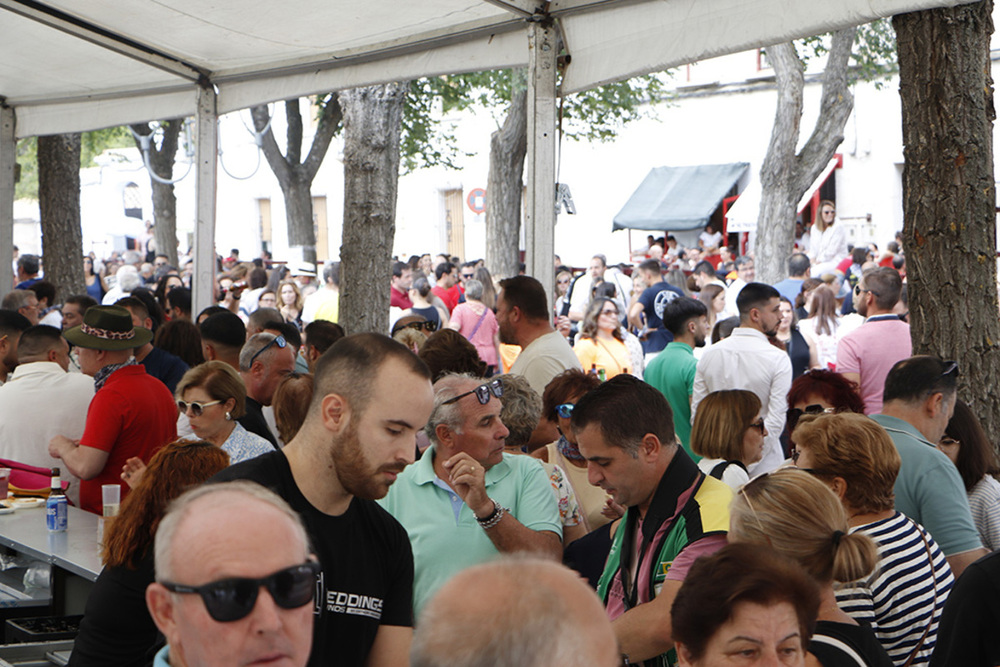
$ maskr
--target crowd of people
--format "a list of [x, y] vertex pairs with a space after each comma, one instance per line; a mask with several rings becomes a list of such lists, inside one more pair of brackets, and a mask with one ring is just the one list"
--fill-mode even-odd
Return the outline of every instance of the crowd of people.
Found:
[[0, 303], [0, 458], [68, 472], [70, 498], [84, 510], [101, 512], [100, 485], [121, 482], [123, 506], [103, 546], [104, 569], [91, 592], [70, 665], [210, 665], [241, 664], [427, 666], [820, 664], [827, 667], [1000, 664], [996, 635], [1000, 486], [995, 449], [971, 407], [959, 398], [957, 363], [910, 354], [903, 254], [876, 262], [870, 248], [847, 248], [832, 202], [823, 202], [810, 234], [788, 258], [788, 278], [773, 286], [755, 281], [754, 261], [709, 227], [691, 250], [652, 236], [631, 264], [612, 266], [599, 254], [581, 271], [558, 263], [551, 281], [520, 274], [496, 280], [482, 262], [426, 253], [392, 264], [389, 332], [343, 331], [339, 319], [339, 267], [219, 258], [215, 304], [193, 314], [189, 277], [163, 259], [128, 251], [108, 261], [84, 258], [88, 294], [60, 296], [31, 254], [16, 259], [17, 288]]

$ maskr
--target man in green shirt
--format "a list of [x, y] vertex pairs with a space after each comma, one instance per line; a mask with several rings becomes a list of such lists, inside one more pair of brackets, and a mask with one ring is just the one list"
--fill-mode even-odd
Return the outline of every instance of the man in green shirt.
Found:
[[661, 319], [674, 338], [647, 366], [644, 373], [644, 380], [663, 394], [673, 410], [676, 435], [687, 452], [696, 462], [701, 458], [693, 453], [690, 445], [691, 423], [691, 400], [697, 364], [692, 348], [704, 346], [709, 330], [706, 305], [697, 300], [687, 297], [678, 297], [665, 305]]

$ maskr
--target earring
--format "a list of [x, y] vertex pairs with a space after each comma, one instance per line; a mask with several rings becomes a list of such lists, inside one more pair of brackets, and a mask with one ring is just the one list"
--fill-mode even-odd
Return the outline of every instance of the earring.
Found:
[[230, 421], [231, 419], [231, 414], [228, 410], [225, 414], [225, 417], [226, 421]]

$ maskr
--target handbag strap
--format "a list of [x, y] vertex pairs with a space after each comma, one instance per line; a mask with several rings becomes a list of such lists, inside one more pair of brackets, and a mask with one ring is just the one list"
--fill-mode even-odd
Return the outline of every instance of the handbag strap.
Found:
[[921, 637], [906, 661], [901, 667], [910, 667], [925, 642], [934, 621], [933, 614], [937, 607], [938, 593], [934, 559], [924, 532], [918, 526], [918, 531], [922, 540], [927, 554], [931, 569], [931, 577], [934, 594], [934, 602], [931, 619], [927, 624]]
[[488, 309], [484, 303], [484, 309], [481, 315], [474, 328], [466, 338], [471, 341], [471, 340], [475, 335], [483, 322]]

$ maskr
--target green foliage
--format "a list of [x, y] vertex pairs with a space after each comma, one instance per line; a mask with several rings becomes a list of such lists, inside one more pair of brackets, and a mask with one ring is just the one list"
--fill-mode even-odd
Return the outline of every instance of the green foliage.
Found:
[[[876, 88], [880, 88], [894, 75], [898, 72], [895, 33], [890, 19], [881, 19], [874, 22], [859, 26], [856, 34], [848, 76], [851, 83], [859, 81], [873, 82]], [[828, 35], [824, 34], [806, 38], [795, 43], [796, 49], [804, 67], [812, 58], [824, 56], [828, 51]]]
[[[81, 168], [96, 166], [95, 158], [108, 148], [125, 148], [134, 146], [130, 130], [126, 125], [81, 133]], [[17, 141], [16, 159], [20, 169], [20, 177], [15, 187], [15, 199], [38, 199], [38, 191], [37, 141], [34, 136]]]
[[[489, 112], [498, 127], [502, 124], [514, 92], [527, 88], [527, 75], [524, 69], [507, 69], [421, 79], [411, 82], [404, 111], [401, 144], [401, 162], [404, 173], [431, 166], [443, 166], [455, 169], [458, 158], [470, 155], [459, 147], [454, 134], [455, 123], [441, 118], [449, 113], [473, 109]], [[561, 106], [563, 135], [573, 140], [610, 141], [624, 125], [655, 112], [655, 106], [670, 100], [665, 85], [668, 75], [654, 74], [608, 85], [592, 90], [567, 96]]]

